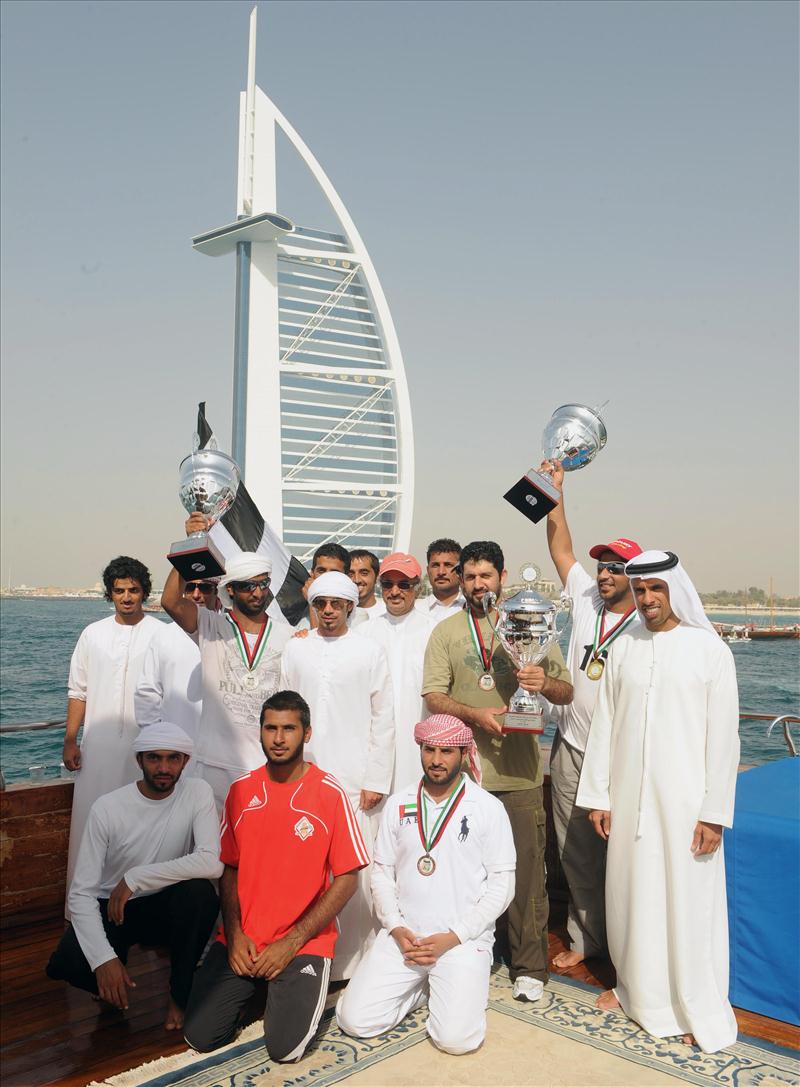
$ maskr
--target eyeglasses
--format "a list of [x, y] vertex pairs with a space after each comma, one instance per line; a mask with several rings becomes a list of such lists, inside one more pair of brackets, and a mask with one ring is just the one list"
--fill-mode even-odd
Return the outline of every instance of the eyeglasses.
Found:
[[601, 561], [597, 563], [597, 568], [598, 574], [603, 571], [606, 570], [612, 574], [619, 575], [623, 574], [625, 569], [625, 563], [620, 561], [615, 561], [603, 562]]
[[235, 590], [250, 593], [258, 590], [267, 591], [270, 584], [270, 579], [266, 578], [258, 581], [248, 580], [250, 581], [238, 581], [230, 583]]
[[322, 598], [318, 597], [313, 601], [311, 605], [316, 611], [320, 611], [324, 610], [326, 606], [330, 605], [336, 611], [342, 610], [347, 606], [347, 601], [339, 598]]
[[213, 582], [206, 581], [185, 582], [185, 592], [190, 593], [198, 589], [203, 593], [210, 593], [216, 590], [216, 586]]
[[403, 591], [408, 591], [416, 586], [416, 582], [405, 579], [395, 581], [385, 580], [381, 579], [380, 583], [382, 591], [387, 592], [394, 588], [398, 588]]

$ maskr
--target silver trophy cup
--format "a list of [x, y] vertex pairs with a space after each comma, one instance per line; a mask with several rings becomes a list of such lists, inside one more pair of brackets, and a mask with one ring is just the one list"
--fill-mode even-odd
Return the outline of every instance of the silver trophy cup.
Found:
[[[571, 607], [564, 597], [558, 602], [550, 601], [533, 590], [532, 585], [540, 577], [536, 566], [527, 565], [520, 571], [526, 588], [498, 604], [499, 620], [495, 625], [492, 621], [491, 610], [497, 603], [493, 593], [485, 593], [483, 607], [498, 639], [518, 668], [540, 663], [560, 634], [557, 621], [559, 615], [566, 615]], [[503, 732], [521, 732], [540, 733], [544, 731], [544, 705], [538, 693], [525, 691], [521, 686], [509, 700], [509, 707], [504, 717]]]
[[[240, 480], [240, 471], [235, 461], [226, 454], [214, 448], [202, 448], [194, 451], [181, 462], [179, 469], [179, 497], [187, 513], [200, 512], [215, 521], [227, 511], [234, 501]], [[197, 532], [171, 546], [168, 559], [186, 581], [219, 576], [225, 572], [223, 556], [206, 532]]]
[[[606, 428], [597, 410], [578, 404], [567, 404], [556, 409], [544, 430], [542, 440], [543, 459], [560, 461], [565, 471], [575, 471], [589, 464], [606, 444], [607, 440]], [[535, 523], [544, 518], [560, 501], [560, 493], [553, 483], [550, 474], [532, 469], [505, 494], [504, 498]]]

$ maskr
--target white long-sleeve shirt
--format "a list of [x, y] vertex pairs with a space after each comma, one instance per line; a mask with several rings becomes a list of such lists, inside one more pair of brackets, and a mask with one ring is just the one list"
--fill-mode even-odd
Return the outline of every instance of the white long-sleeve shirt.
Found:
[[203, 779], [181, 778], [170, 796], [153, 801], [142, 795], [136, 782], [101, 797], [92, 806], [79, 851], [74, 876], [68, 892], [68, 905], [73, 926], [80, 945], [92, 970], [116, 956], [105, 934], [97, 899], [107, 898], [123, 877], [136, 898], [152, 894], [170, 885], [188, 879], [217, 879], [224, 869], [219, 859], [219, 825], [212, 789]]
[[137, 724], [142, 727], [162, 721], [168, 721], [181, 726], [193, 739], [197, 737], [202, 707], [202, 677], [200, 651], [197, 644], [175, 623], [164, 623], [148, 646], [134, 695], [134, 710]]

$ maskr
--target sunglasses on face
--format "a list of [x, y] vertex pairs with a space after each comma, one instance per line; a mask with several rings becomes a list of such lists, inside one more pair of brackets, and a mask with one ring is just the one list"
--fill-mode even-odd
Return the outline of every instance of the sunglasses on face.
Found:
[[598, 574], [605, 570], [616, 575], [620, 575], [624, 573], [625, 563], [620, 561], [611, 561], [607, 562], [597, 562], [597, 568]]
[[415, 583], [407, 579], [397, 580], [398, 581], [382, 580], [380, 582], [381, 588], [384, 592], [388, 592], [393, 588], [398, 588], [403, 591], [407, 591], [410, 589], [415, 587]]
[[329, 604], [332, 609], [338, 611], [343, 610], [348, 605], [346, 600], [335, 598], [316, 598], [311, 605], [316, 611], [323, 611]]
[[193, 582], [187, 582], [185, 585], [185, 591], [190, 593], [198, 589], [203, 593], [210, 593], [214, 591], [216, 587], [214, 583], [206, 581], [197, 581]]
[[267, 591], [270, 584], [270, 579], [266, 578], [258, 581], [251, 580], [231, 583], [232, 587], [237, 591], [250, 593], [258, 590]]

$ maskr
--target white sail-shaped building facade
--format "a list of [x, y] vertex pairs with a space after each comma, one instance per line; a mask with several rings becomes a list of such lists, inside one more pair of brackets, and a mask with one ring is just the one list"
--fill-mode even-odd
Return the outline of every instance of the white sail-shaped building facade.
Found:
[[[195, 248], [210, 255], [236, 253], [237, 277], [236, 330], [232, 451], [257, 506], [294, 555], [305, 562], [320, 543], [333, 539], [348, 548], [365, 547], [381, 556], [396, 550], [408, 551], [412, 520], [414, 460], [411, 413], [400, 347], [385, 297], [368, 253], [339, 195], [307, 146], [270, 99], [255, 84], [255, 11], [251, 19], [248, 87], [241, 98], [237, 221], [194, 239]], [[286, 136], [331, 208], [339, 229], [332, 231], [293, 223], [290, 208], [277, 210], [276, 140], [279, 130]]]

